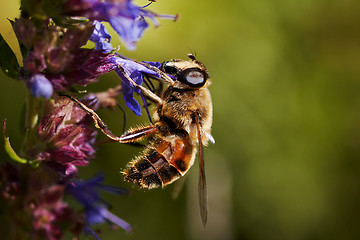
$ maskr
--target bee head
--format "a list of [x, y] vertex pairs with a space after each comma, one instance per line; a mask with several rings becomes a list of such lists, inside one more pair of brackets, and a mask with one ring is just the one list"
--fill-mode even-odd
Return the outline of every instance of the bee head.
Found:
[[183, 88], [200, 88], [204, 86], [209, 78], [209, 75], [207, 70], [202, 63], [198, 62], [193, 55], [189, 55], [190, 61], [174, 59], [170, 61], [162, 63], [162, 71], [169, 75], [174, 77], [178, 83], [176, 87]]

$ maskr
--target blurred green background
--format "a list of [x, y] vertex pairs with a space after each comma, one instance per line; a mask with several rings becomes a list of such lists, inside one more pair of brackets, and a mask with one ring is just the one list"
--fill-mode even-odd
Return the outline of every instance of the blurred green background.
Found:
[[[197, 199], [197, 164], [190, 170], [184, 188], [177, 199], [171, 198], [174, 186], [148, 191], [139, 190], [124, 182], [119, 172], [131, 158], [141, 152], [137, 148], [114, 143], [100, 146], [97, 159], [91, 163], [90, 167], [81, 169], [81, 177], [89, 177], [100, 171], [105, 173], [106, 183], [131, 188], [134, 192], [129, 196], [104, 196], [113, 206], [113, 212], [133, 225], [135, 230], [132, 234], [127, 234], [122, 230], [110, 231], [103, 225], [102, 239], [217, 239], [266, 240], [360, 239], [360, 18], [360, 2], [355, 0], [332, 1], [310, 0], [259, 0], [255, 1], [225, 0], [221, 1], [159, 0], [149, 8], [159, 13], [181, 13], [178, 23], [162, 20], [160, 28], [148, 30], [133, 53], [121, 48], [120, 53], [141, 60], [162, 61], [174, 58], [186, 58], [187, 52], [196, 51], [197, 57], [209, 69], [213, 83], [211, 87], [214, 109], [213, 135], [217, 143], [209, 146], [205, 152], [210, 211], [208, 225], [205, 231], [201, 225]], [[21, 135], [19, 128], [20, 113], [24, 103], [25, 84], [8, 78], [0, 72], [0, 119], [7, 118], [10, 137], [15, 148], [20, 148]], [[14, 1], [2, 1], [0, 12], [0, 31], [20, 56], [10, 25], [6, 19], [18, 17], [18, 4]], [[123, 124], [121, 111], [99, 110], [100, 114], [114, 132], [121, 134]], [[102, 90], [117, 85], [120, 81], [115, 74], [109, 74], [100, 82], [89, 87], [94, 90]], [[149, 122], [145, 116], [139, 118], [128, 112], [130, 125]], [[115, 36], [112, 43], [121, 44]], [[5, 152], [1, 149], [1, 159]], [[137, 2], [145, 5], [146, 1]]]

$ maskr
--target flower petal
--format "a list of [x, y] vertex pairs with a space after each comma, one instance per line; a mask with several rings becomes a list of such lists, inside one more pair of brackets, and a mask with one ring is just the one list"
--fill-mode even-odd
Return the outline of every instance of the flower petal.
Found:
[[140, 16], [134, 19], [126, 17], [121, 16], [117, 16], [109, 19], [110, 24], [118, 34], [123, 41], [124, 41], [126, 46], [128, 50], [134, 50], [136, 49], [136, 45], [139, 40], [141, 37], [144, 31], [148, 26], [148, 25], [145, 20], [142, 16]]
[[93, 32], [89, 39], [89, 40], [94, 42], [97, 50], [103, 50], [104, 53], [108, 53], [112, 51], [114, 49], [113, 48], [110, 42], [111, 40], [111, 36], [108, 32], [104, 25], [98, 21], [94, 21], [94, 23], [95, 27]]

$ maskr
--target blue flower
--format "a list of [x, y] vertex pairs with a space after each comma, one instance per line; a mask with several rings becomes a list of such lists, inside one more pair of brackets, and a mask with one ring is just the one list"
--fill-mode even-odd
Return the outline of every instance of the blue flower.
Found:
[[27, 84], [28, 84], [30, 91], [34, 97], [41, 98], [49, 99], [52, 96], [53, 92], [53, 87], [50, 81], [42, 74], [34, 74], [30, 79]]
[[179, 17], [176, 15], [162, 15], [154, 13], [132, 3], [132, 0], [113, 1], [89, 0], [67, 0], [63, 7], [64, 14], [71, 16], [78, 16], [85, 17], [91, 20], [105, 21], [110, 23], [110, 24], [124, 42], [126, 46], [129, 50], [134, 50], [145, 29], [148, 28], [148, 24], [144, 18], [148, 18], [156, 27], [160, 26], [156, 18], [170, 19], [175, 21]]
[[[139, 85], [142, 85], [143, 81], [143, 74], [148, 74], [158, 78], [162, 77], [157, 73], [141, 64], [128, 59], [124, 59], [119, 57], [114, 57], [110, 60], [115, 63], [118, 67], [114, 69], [119, 76], [122, 80], [122, 84], [125, 104], [137, 115], [141, 115], [141, 108], [138, 102], [134, 99], [133, 93], [140, 93], [140, 90], [135, 88], [132, 83], [127, 79], [130, 78]], [[147, 62], [157, 68], [161, 63], [155, 63]]]
[[[137, 43], [142, 36], [145, 29], [149, 26], [145, 19], [145, 17], [151, 20], [155, 27], [157, 27], [160, 25], [156, 18], [160, 18], [173, 20], [177, 20], [178, 16], [176, 15], [163, 15], [154, 13], [132, 3], [131, 0], [127, 0], [127, 5], [125, 9], [121, 11], [115, 16], [111, 16], [111, 14], [107, 14], [108, 18], [108, 21], [113, 28], [125, 42], [126, 46], [129, 50], [135, 50]], [[109, 10], [110, 11], [116, 6], [111, 6]]]
[[84, 181], [75, 181], [75, 180], [71, 183], [67, 184], [66, 189], [72, 196], [84, 206], [86, 219], [85, 228], [84, 227], [85, 232], [93, 234], [97, 239], [100, 239], [90, 226], [96, 224], [107, 222], [113, 223], [127, 231], [131, 231], [132, 229], [131, 225], [126, 222], [109, 211], [105, 208], [109, 205], [102, 199], [98, 191], [100, 190], [105, 191], [116, 194], [123, 194], [129, 192], [125, 189], [121, 188], [102, 184], [104, 177], [101, 173], [91, 179]]
[[89, 40], [94, 42], [97, 50], [103, 50], [104, 53], [108, 53], [112, 51], [114, 49], [113, 48], [110, 42], [111, 40], [111, 36], [108, 32], [104, 25], [98, 21], [94, 21], [94, 23], [95, 27], [93, 32], [89, 39]]
[[119, 17], [114, 17], [109, 19], [110, 24], [118, 34], [124, 41], [128, 50], [134, 50], [136, 49], [136, 45], [138, 41], [141, 37], [144, 31], [148, 26], [147, 22], [145, 21], [144, 17], [140, 16], [134, 19], [129, 18], [121, 16], [117, 16]]

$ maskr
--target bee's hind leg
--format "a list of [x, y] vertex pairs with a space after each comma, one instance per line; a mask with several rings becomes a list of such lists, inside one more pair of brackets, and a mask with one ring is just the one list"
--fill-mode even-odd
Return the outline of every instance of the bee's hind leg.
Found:
[[123, 135], [119, 137], [122, 143], [132, 143], [140, 141], [144, 138], [154, 134], [158, 133], [159, 130], [156, 125], [148, 125], [148, 126], [136, 128], [127, 130]]
[[121, 136], [117, 136], [111, 132], [107, 126], [98, 115], [95, 111], [88, 107], [73, 96], [65, 94], [66, 93], [60, 93], [59, 96], [64, 96], [68, 98], [74, 102], [82, 109], [90, 115], [93, 119], [96, 128], [100, 129], [107, 137], [114, 141], [122, 143], [127, 143], [136, 142], [141, 140], [146, 136], [154, 134], [158, 132], [158, 130], [157, 126], [153, 125], [132, 129], [131, 129], [127, 131]]

